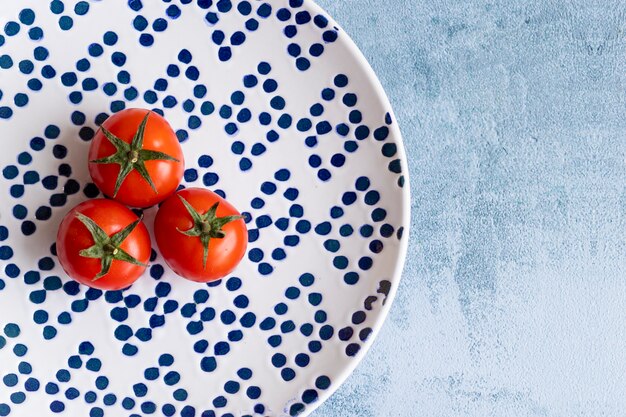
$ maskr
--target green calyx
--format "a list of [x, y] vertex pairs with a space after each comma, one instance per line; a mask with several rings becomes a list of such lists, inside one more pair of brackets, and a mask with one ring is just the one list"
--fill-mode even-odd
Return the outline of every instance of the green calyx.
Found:
[[115, 153], [107, 157], [90, 161], [91, 163], [100, 164], [116, 164], [120, 165], [120, 170], [116, 182], [113, 197], [116, 197], [118, 192], [127, 176], [135, 169], [157, 194], [158, 192], [145, 166], [145, 161], [158, 160], [181, 162], [166, 153], [143, 149], [143, 145], [146, 125], [151, 112], [149, 110], [138, 128], [133, 139], [130, 144], [115, 136], [103, 126], [100, 128], [107, 139], [116, 149]]
[[138, 219], [119, 232], [109, 237], [105, 231], [90, 218], [81, 213], [76, 213], [76, 217], [88, 230], [91, 234], [95, 244], [92, 246], [79, 252], [80, 256], [101, 260], [101, 271], [96, 275], [92, 281], [95, 282], [109, 273], [113, 260], [118, 260], [140, 266], [147, 267], [147, 265], [140, 262], [119, 247], [138, 225], [142, 219]]
[[243, 217], [238, 215], [221, 217], [217, 217], [216, 213], [219, 203], [217, 202], [204, 214], [200, 214], [191, 204], [180, 195], [178, 196], [193, 220], [194, 224], [190, 229], [185, 231], [177, 229], [180, 233], [188, 236], [201, 238], [200, 239], [204, 249], [203, 260], [203, 268], [206, 268], [208, 257], [208, 249], [210, 241], [212, 238], [223, 239], [226, 235], [222, 228], [229, 223], [240, 219]]

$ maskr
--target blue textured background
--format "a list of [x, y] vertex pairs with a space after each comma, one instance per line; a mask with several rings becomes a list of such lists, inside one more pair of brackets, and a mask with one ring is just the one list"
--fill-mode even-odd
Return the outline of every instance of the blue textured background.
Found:
[[313, 415], [329, 417], [412, 416], [623, 416], [626, 409], [626, 165], [626, 1], [565, 1], [347, 0], [318, 0], [359, 45], [381, 79], [399, 119], [407, 148], [412, 185], [412, 242], [403, 280], [390, 316], [368, 356], [342, 388]]

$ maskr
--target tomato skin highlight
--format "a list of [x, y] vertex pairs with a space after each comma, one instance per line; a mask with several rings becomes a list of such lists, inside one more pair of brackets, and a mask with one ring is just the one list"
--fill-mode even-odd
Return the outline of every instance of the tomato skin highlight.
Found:
[[[120, 231], [139, 218], [126, 207], [114, 201], [105, 199], [94, 199], [82, 203], [71, 209], [61, 222], [56, 238], [57, 255], [62, 267], [69, 276], [82, 284], [102, 290], [119, 290], [127, 287], [134, 283], [144, 272], [146, 267], [117, 260], [113, 260], [110, 271], [100, 279], [93, 281], [94, 277], [101, 271], [101, 260], [82, 256], [79, 252], [94, 245], [94, 239], [86, 227], [76, 216], [77, 211], [90, 218], [95, 222], [110, 236]], [[147, 264], [151, 254], [151, 245], [149, 233], [144, 223], [140, 222], [119, 247], [143, 264]]]
[[194, 227], [194, 221], [179, 197], [181, 196], [201, 214], [205, 214], [215, 203], [219, 203], [217, 210], [217, 217], [241, 215], [233, 206], [221, 197], [209, 190], [197, 188], [186, 188], [168, 198], [161, 206], [156, 216], [154, 229], [157, 245], [167, 264], [178, 275], [195, 282], [209, 282], [221, 279], [231, 273], [238, 265], [246, 253], [248, 241], [247, 229], [243, 219], [238, 219], [224, 225], [222, 229], [226, 237], [221, 238], [212, 238], [209, 243], [207, 268], [203, 267], [204, 248], [199, 237], [188, 236], [182, 233]]
[[[145, 162], [146, 168], [158, 192], [155, 192], [137, 170], [133, 170], [126, 178], [114, 199], [127, 206], [143, 208], [152, 206], [166, 199], [175, 192], [182, 179], [184, 172], [184, 155], [176, 134], [166, 120], [156, 112], [150, 112], [144, 135], [143, 149], [162, 152], [174, 158], [178, 161], [158, 160], [150, 160]], [[133, 108], [123, 110], [109, 117], [102, 125], [117, 137], [130, 144], [139, 126], [149, 110]], [[120, 171], [120, 164], [97, 164], [89, 161], [89, 171], [93, 181], [106, 196], [113, 197], [117, 178]], [[87, 160], [92, 161], [110, 156], [116, 153], [116, 149], [99, 128], [92, 141]]]

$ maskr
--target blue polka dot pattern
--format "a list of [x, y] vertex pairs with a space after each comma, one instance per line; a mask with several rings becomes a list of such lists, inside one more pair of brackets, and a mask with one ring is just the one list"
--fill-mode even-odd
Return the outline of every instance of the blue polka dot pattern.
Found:
[[[0, 27], [0, 74], [13, 83], [0, 83], [0, 133], [12, 137], [0, 167], [0, 184], [7, 211], [0, 220], [0, 379], [0, 416], [19, 415], [24, 403], [40, 404], [40, 415], [76, 413], [93, 417], [110, 415], [251, 416], [281, 409], [291, 416], [305, 413], [309, 405], [325, 399], [341, 380], [340, 371], [359, 358], [388, 307], [387, 299], [398, 282], [398, 255], [405, 249], [404, 228], [408, 194], [404, 174], [404, 154], [387, 101], [369, 81], [346, 36], [319, 9], [300, 0], [207, 0], [99, 2], [88, 0], [56, 0], [26, 7], [17, 0], [8, 0]], [[68, 278], [57, 263], [53, 227], [73, 204], [101, 195], [83, 168], [83, 157], [100, 125], [111, 114], [128, 107], [147, 107], [169, 119], [185, 152], [186, 168], [182, 186], [205, 186], [230, 199], [242, 211], [248, 227], [249, 250], [239, 269], [223, 280], [205, 285], [182, 282], [169, 270], [156, 250], [142, 282], [120, 292], [89, 289]], [[56, 355], [60, 359], [52, 373], [37, 347], [55, 349], [56, 344], [69, 347]], [[248, 54], [269, 33], [282, 46], [264, 54]], [[197, 398], [195, 381], [223, 381], [202, 401]], [[54, 103], [54, 116], [30, 119], [27, 111]], [[172, 43], [172, 35], [184, 30], [197, 34]], [[73, 43], [69, 61], [63, 44], [55, 40], [62, 37]], [[284, 398], [272, 403], [277, 381]], [[101, 21], [103, 13], [118, 16], [115, 21]], [[146, 210], [148, 218], [157, 208]], [[143, 64], [150, 55], [150, 68]]]

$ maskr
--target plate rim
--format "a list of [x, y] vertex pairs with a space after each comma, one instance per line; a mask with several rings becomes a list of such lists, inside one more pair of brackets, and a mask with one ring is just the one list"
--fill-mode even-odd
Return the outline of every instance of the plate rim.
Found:
[[313, 413], [338, 391], [361, 363], [372, 347], [388, 317], [396, 297], [406, 264], [411, 231], [411, 196], [410, 177], [408, 169], [408, 162], [404, 140], [390, 100], [378, 76], [361, 50], [349, 34], [335, 19], [335, 18], [314, 0], [303, 0], [305, 8], [312, 12], [325, 15], [330, 21], [344, 35], [339, 37], [353, 57], [358, 61], [359, 67], [363, 70], [375, 94], [387, 108], [393, 122], [390, 127], [398, 147], [398, 157], [401, 161], [402, 171], [405, 180], [402, 190], [402, 226], [404, 230], [394, 268], [394, 272], [390, 279], [392, 283], [390, 291], [384, 304], [379, 311], [372, 326], [372, 334], [364, 344], [361, 349], [349, 364], [338, 371], [329, 389], [323, 392], [315, 403], [307, 405], [304, 412], [301, 416], [306, 417]]

